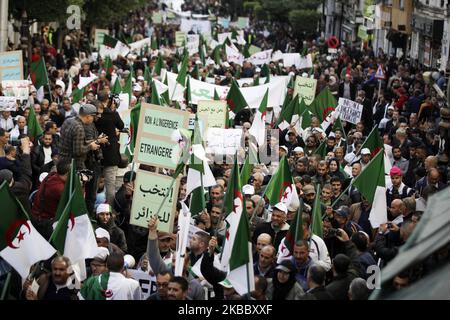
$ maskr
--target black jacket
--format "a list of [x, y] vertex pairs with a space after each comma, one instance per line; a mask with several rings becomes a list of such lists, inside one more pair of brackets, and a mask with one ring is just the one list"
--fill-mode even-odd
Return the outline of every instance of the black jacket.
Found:
[[218, 283], [222, 281], [226, 278], [226, 273], [219, 270], [215, 268], [213, 264], [214, 260], [214, 254], [211, 255], [208, 251], [203, 254], [203, 257], [200, 268], [201, 268], [201, 272], [205, 280], [209, 282], [213, 287], [215, 295], [214, 300], [223, 300], [224, 298], [223, 287]]
[[99, 134], [103, 133], [108, 136], [109, 145], [102, 145], [103, 158], [102, 162], [103, 166], [117, 166], [120, 161], [120, 146], [118, 137], [116, 134], [116, 129], [121, 130], [124, 128], [124, 124], [118, 113], [107, 108], [105, 108], [105, 111], [96, 123], [96, 127], [99, 133]]
[[272, 228], [271, 223], [272, 222], [264, 222], [257, 225], [255, 230], [253, 234], [252, 242], [255, 243], [257, 242], [257, 239], [260, 234], [265, 233], [269, 234], [272, 238], [272, 243], [276, 249], [277, 248], [278, 248], [282, 240], [286, 235], [288, 231], [289, 228], [281, 230], [277, 232]]

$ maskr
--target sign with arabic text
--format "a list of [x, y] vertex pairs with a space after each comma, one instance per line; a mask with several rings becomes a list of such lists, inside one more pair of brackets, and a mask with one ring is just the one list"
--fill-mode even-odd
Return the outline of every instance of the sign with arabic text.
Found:
[[16, 99], [17, 98], [13, 97], [0, 96], [0, 112], [3, 111], [10, 111], [14, 112], [17, 111], [17, 106]]
[[184, 45], [182, 44], [185, 44], [187, 39], [186, 34], [185, 32], [180, 31], [176, 31], [175, 36], [175, 42], [177, 47], [180, 47]]
[[317, 84], [317, 80], [315, 79], [308, 78], [297, 76], [295, 83], [294, 90], [294, 96], [298, 95], [299, 99], [303, 99], [306, 105], [310, 105], [314, 99], [315, 97], [316, 88]]
[[198, 102], [197, 112], [199, 120], [202, 120], [206, 128], [225, 128], [226, 115], [226, 111], [227, 105], [226, 101], [214, 100], [202, 100]]
[[22, 51], [8, 51], [6, 52], [0, 52], [0, 81], [7, 80], [23, 80], [23, 66]]
[[207, 143], [206, 152], [213, 154], [234, 155], [240, 148], [242, 144], [242, 129], [228, 129], [214, 128], [210, 128], [207, 132], [206, 139]]
[[30, 82], [27, 80], [2, 80], [1, 83], [2, 91], [4, 96], [13, 97], [14, 97], [18, 100], [22, 100], [20, 101], [27, 100], [29, 97], [29, 90]]
[[340, 119], [351, 123], [356, 125], [357, 123], [361, 121], [362, 113], [363, 109], [363, 105], [360, 104], [351, 100], [343, 98], [339, 98], [338, 105], [338, 107], [337, 107], [340, 111]]
[[135, 188], [130, 217], [130, 224], [146, 228], [148, 228], [148, 224], [150, 217], [156, 214], [158, 209], [167, 193], [169, 194], [158, 216], [158, 230], [171, 233], [173, 230], [173, 226], [176, 208], [176, 203], [178, 198], [179, 180], [178, 178], [170, 189], [170, 185], [172, 182], [172, 177], [145, 171], [139, 170], [136, 175]]

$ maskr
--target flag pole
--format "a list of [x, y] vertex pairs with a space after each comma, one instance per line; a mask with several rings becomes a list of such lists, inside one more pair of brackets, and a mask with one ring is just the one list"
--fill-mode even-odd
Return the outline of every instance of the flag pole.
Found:
[[50, 103], [54, 102], [53, 101], [53, 99], [51, 89], [49, 82], [48, 75], [47, 71], [45, 67], [45, 61], [43, 57], [41, 58], [43, 63], [46, 76], [48, 89], [49, 91]]
[[3, 289], [0, 298], [1, 301], [5, 300], [6, 295], [9, 290], [9, 286], [11, 278], [11, 272], [8, 272], [5, 282], [3, 286]]

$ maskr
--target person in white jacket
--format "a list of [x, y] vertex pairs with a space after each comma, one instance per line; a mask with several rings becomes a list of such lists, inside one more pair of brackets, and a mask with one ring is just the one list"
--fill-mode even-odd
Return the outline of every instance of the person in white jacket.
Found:
[[[303, 239], [309, 241], [310, 245], [310, 251], [309, 255], [312, 260], [317, 264], [323, 267], [328, 272], [331, 268], [331, 259], [327, 247], [325, 243], [320, 237], [316, 235], [311, 233], [310, 227], [311, 220], [309, 214], [302, 214], [303, 230]], [[282, 261], [290, 258], [292, 254], [289, 251], [284, 244], [284, 237], [278, 248], [277, 262], [278, 264]]]

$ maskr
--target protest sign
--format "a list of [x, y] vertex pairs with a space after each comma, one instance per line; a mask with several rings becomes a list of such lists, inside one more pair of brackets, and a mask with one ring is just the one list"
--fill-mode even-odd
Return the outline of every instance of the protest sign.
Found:
[[186, 44], [189, 54], [191, 56], [198, 52], [200, 41], [200, 36], [196, 34], [192, 35], [187, 35], [187, 46]]
[[306, 55], [308, 56], [303, 57], [298, 53], [283, 53], [283, 58], [284, 64], [286, 67], [290, 67], [294, 64], [297, 69], [303, 69], [312, 68], [313, 64], [312, 63], [312, 58], [310, 54]]
[[258, 47], [253, 45], [250, 45], [249, 50], [250, 55], [252, 55], [261, 51], [261, 48]]
[[158, 136], [152, 135], [141, 135], [140, 137], [138, 133], [137, 141], [134, 152], [135, 154], [135, 161], [144, 164], [159, 167], [171, 169], [175, 170], [179, 159], [179, 150], [178, 145], [169, 139], [165, 139]]
[[224, 29], [228, 29], [230, 25], [230, 20], [229, 18], [219, 17], [218, 16], [217, 23], [217, 24], [222, 26]]
[[310, 105], [313, 101], [315, 97], [316, 88], [317, 84], [317, 80], [315, 79], [308, 78], [297, 76], [294, 87], [294, 96], [297, 95], [299, 99], [303, 99], [306, 105]]
[[237, 50], [227, 45], [225, 47], [226, 49], [227, 61], [231, 63], [232, 62], [234, 63], [242, 66], [244, 61], [244, 56]]
[[198, 102], [197, 112], [199, 119], [201, 119], [206, 126], [206, 128], [225, 128], [226, 115], [226, 111], [227, 105], [226, 101], [206, 100], [202, 100]]
[[159, 12], [155, 11], [156, 12], [153, 12], [152, 16], [152, 20], [153, 24], [162, 24], [162, 14], [158, 11]]
[[0, 96], [0, 112], [3, 111], [15, 111], [17, 110], [17, 106], [16, 99], [17, 98], [13, 97]]
[[138, 135], [149, 134], [157, 135], [164, 138], [170, 138], [174, 130], [187, 127], [188, 123], [189, 113], [180, 110], [146, 103], [141, 103], [141, 110], [139, 122], [139, 127]]
[[356, 124], [361, 121], [362, 111], [364, 106], [360, 104], [351, 100], [343, 98], [339, 98], [338, 105], [338, 109], [340, 109], [340, 119], [349, 122], [353, 124]]
[[186, 33], [181, 31], [176, 31], [175, 36], [175, 42], [177, 47], [179, 47], [183, 46], [184, 43], [186, 43]]
[[3, 80], [1, 83], [3, 95], [6, 96], [10, 97], [14, 97], [18, 100], [27, 100], [29, 97], [29, 86], [30, 82], [27, 80]]
[[128, 44], [130, 48], [131, 51], [138, 52], [143, 48], [146, 46], [150, 47], [151, 45], [151, 38], [147, 38], [131, 43]]
[[105, 29], [95, 29], [94, 43], [94, 47], [99, 48], [103, 43], [105, 34], [108, 35], [109, 35], [109, 30]]
[[219, 33], [217, 36], [218, 42], [219, 44], [223, 44], [226, 40], [228, 38], [229, 38], [231, 42], [232, 33], [231, 32], [227, 32], [225, 33]]
[[138, 281], [141, 289], [143, 300], [145, 300], [151, 295], [157, 292], [156, 276], [153, 275], [153, 276], [148, 273], [141, 270], [131, 269], [127, 269], [127, 271], [134, 280]]
[[230, 129], [210, 128], [207, 132], [207, 143], [206, 152], [208, 153], [217, 154], [234, 155], [239, 149], [241, 145], [242, 133], [242, 129]]
[[7, 80], [23, 80], [23, 66], [22, 51], [9, 51], [7, 52], [0, 52], [0, 81]]
[[252, 54], [249, 59], [251, 63], [252, 63], [255, 65], [260, 65], [269, 64], [271, 60], [272, 52], [273, 50], [272, 49], [268, 50], [262, 51]]
[[249, 27], [249, 18], [247, 17], [238, 17], [237, 25], [240, 29], [244, 29]]
[[179, 180], [178, 178], [170, 189], [173, 177], [162, 175], [146, 171], [138, 170], [136, 174], [135, 188], [130, 216], [130, 224], [146, 228], [148, 228], [148, 224], [150, 217], [156, 214], [167, 193], [169, 193], [168, 197], [163, 206], [158, 216], [159, 221], [158, 226], [158, 231], [172, 232], [176, 209], [176, 204], [178, 196]]
[[195, 33], [203, 33], [210, 32], [211, 30], [211, 25], [210, 21], [206, 20], [197, 20], [182, 18], [181, 21], [180, 30], [186, 33], [192, 31]]

